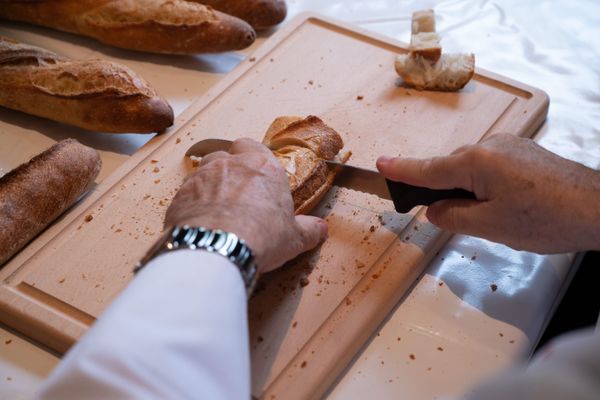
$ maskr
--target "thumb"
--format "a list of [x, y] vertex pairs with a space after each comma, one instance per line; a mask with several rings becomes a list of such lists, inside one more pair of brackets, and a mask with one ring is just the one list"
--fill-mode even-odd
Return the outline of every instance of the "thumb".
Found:
[[400, 181], [408, 184], [435, 189], [446, 189], [461, 188], [472, 191], [471, 176], [468, 163], [462, 153], [454, 155], [424, 159], [391, 157], [384, 156], [379, 158], [376, 165], [380, 173], [387, 178], [396, 181]]
[[433, 224], [444, 230], [455, 233], [459, 233], [482, 237], [486, 237], [486, 230], [493, 225], [489, 218], [491, 211], [487, 209], [489, 203], [475, 200], [457, 199], [439, 200], [430, 205], [426, 212], [427, 219]]
[[301, 243], [300, 244], [299, 253], [302, 253], [315, 247], [327, 238], [328, 230], [326, 222], [322, 219], [314, 216], [304, 215], [297, 215], [295, 218], [300, 230]]

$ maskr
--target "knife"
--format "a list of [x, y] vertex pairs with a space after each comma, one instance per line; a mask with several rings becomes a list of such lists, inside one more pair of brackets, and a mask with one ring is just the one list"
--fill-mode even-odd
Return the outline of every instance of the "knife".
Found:
[[[334, 185], [375, 195], [383, 199], [392, 201], [397, 212], [406, 213], [416, 206], [423, 205], [429, 205], [437, 201], [445, 199], [477, 199], [473, 192], [462, 189], [431, 189], [393, 181], [385, 178], [376, 171], [361, 168], [329, 160], [323, 160], [338, 171], [334, 181]], [[205, 139], [194, 144], [186, 151], [186, 156], [201, 157], [216, 151], [228, 151], [233, 141], [222, 139]]]

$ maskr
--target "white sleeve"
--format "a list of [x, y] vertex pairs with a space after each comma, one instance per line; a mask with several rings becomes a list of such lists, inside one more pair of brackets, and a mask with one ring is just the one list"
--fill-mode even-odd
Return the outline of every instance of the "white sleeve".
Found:
[[235, 266], [222, 256], [202, 251], [181, 250], [161, 255], [147, 265], [102, 315], [90, 330], [67, 354], [45, 383], [39, 398], [48, 399], [69, 399], [74, 398], [97, 399], [175, 399], [192, 398], [215, 399], [250, 399], [249, 353], [246, 291], [240, 274]]
[[474, 391], [468, 399], [473, 400], [499, 400], [511, 399], [534, 400], [540, 399], [549, 400], [595, 400], [600, 398], [600, 331], [584, 330], [565, 335], [556, 339], [543, 349], [533, 360], [529, 366], [521, 368], [515, 368], [481, 386]]

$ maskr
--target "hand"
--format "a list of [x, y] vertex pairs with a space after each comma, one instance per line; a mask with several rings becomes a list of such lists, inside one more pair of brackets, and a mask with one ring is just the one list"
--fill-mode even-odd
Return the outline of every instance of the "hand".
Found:
[[165, 221], [165, 226], [190, 225], [222, 230], [234, 233], [244, 240], [253, 251], [259, 272], [266, 272], [276, 268], [299, 254], [312, 248], [325, 239], [327, 232], [326, 223], [320, 218], [309, 216], [295, 216], [291, 194], [286, 174], [270, 150], [261, 144], [250, 139], [239, 139], [234, 142], [228, 152], [217, 152], [209, 154], [201, 160], [199, 170], [184, 182], [167, 211]]
[[436, 189], [462, 188], [474, 192], [478, 200], [443, 200], [430, 205], [426, 214], [429, 221], [445, 230], [477, 236], [505, 244], [516, 249], [545, 253], [552, 253], [600, 249], [600, 172], [563, 158], [544, 149], [531, 140], [519, 138], [509, 134], [501, 134], [490, 137], [479, 144], [458, 148], [451, 156], [426, 159], [395, 158], [381, 157], [377, 162], [377, 167], [383, 176], [393, 180]]

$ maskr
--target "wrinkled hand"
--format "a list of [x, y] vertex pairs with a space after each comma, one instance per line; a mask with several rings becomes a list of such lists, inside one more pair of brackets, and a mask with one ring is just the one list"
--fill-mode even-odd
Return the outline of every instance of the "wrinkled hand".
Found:
[[382, 175], [393, 180], [436, 189], [462, 188], [474, 192], [478, 200], [451, 199], [439, 201], [429, 206], [426, 215], [431, 222], [445, 230], [477, 236], [505, 244], [516, 249], [545, 253], [592, 250], [600, 249], [600, 172], [563, 158], [544, 149], [531, 140], [519, 138], [512, 135], [500, 134], [491, 137], [479, 144], [459, 148], [451, 156], [426, 159], [394, 158], [382, 157], [377, 161], [377, 166]]
[[276, 268], [299, 254], [312, 248], [325, 239], [327, 232], [326, 223], [320, 218], [309, 216], [295, 216], [293, 203], [286, 174], [270, 150], [261, 144], [250, 139], [240, 139], [235, 141], [228, 152], [215, 152], [204, 157], [197, 172], [185, 181], [167, 211], [165, 221], [166, 226], [186, 225], [199, 226], [233, 232], [245, 241], [253, 251], [260, 272], [266, 272]]

